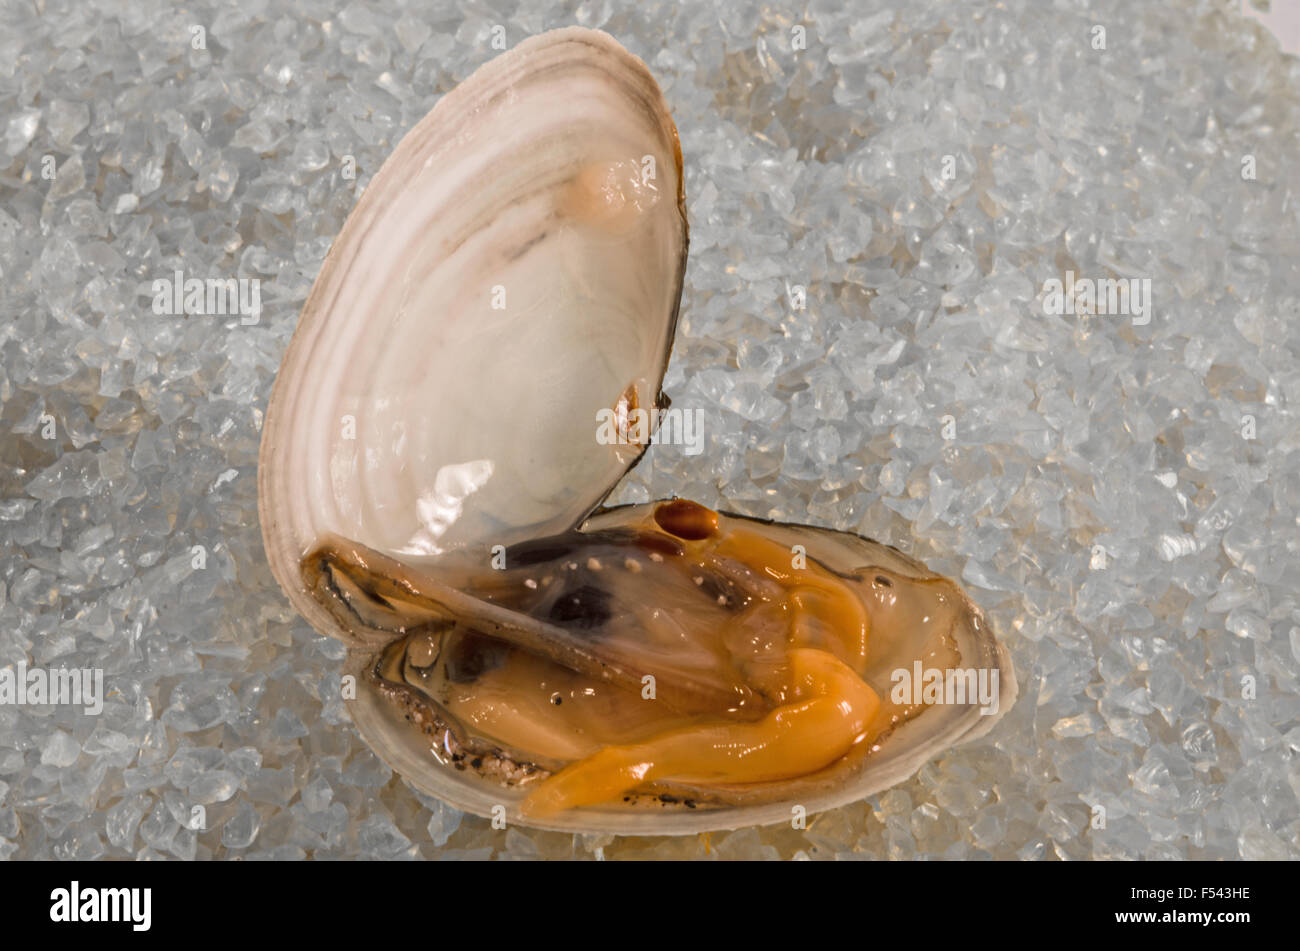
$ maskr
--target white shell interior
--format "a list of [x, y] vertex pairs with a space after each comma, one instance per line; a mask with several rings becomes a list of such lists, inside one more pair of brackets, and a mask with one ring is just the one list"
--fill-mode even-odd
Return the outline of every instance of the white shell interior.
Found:
[[[302, 314], [268, 409], [260, 478], [263, 523], [273, 570], [291, 596], [298, 587], [297, 560], [321, 534], [330, 532], [412, 560], [468, 545], [501, 545], [569, 528], [598, 503], [640, 452], [637, 446], [600, 444], [596, 416], [628, 395], [643, 408], [654, 404], [671, 343], [684, 267], [686, 236], [676, 132], [655, 82], [643, 65], [604, 34], [573, 28], [535, 37], [477, 71], [409, 132], [374, 178], [332, 248]], [[319, 617], [297, 596], [294, 604], [314, 623]]]

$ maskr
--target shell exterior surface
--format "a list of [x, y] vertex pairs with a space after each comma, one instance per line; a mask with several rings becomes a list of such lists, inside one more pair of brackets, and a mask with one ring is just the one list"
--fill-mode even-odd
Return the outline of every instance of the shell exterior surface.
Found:
[[[270, 566], [294, 605], [317, 630], [345, 641], [359, 691], [349, 710], [370, 747], [416, 787], [465, 811], [547, 829], [632, 834], [677, 834], [789, 821], [793, 804], [812, 812], [845, 804], [903, 781], [940, 750], [983, 734], [1013, 704], [1017, 686], [1008, 653], [961, 589], [893, 549], [845, 532], [718, 514], [683, 500], [593, 512], [644, 447], [598, 440], [597, 414], [655, 407], [677, 319], [687, 244], [680, 148], [663, 96], [644, 65], [603, 33], [574, 28], [536, 36], [478, 70], [410, 131], [370, 184], [328, 255], [285, 357], [268, 409], [259, 468], [260, 511]], [[746, 735], [749, 763], [793, 737], [795, 753], [824, 741], [827, 707], [851, 714], [851, 738], [806, 769], [785, 768], [780, 755], [766, 773], [726, 772], [719, 757]], [[935, 702], [892, 694], [898, 673], [924, 667], [941, 675], [968, 671], [994, 694]], [[593, 762], [668, 753], [632, 784]], [[846, 677], [853, 683], [837, 705], [819, 700]], [[538, 806], [556, 788], [562, 809]], [[801, 665], [815, 654], [820, 674]]]

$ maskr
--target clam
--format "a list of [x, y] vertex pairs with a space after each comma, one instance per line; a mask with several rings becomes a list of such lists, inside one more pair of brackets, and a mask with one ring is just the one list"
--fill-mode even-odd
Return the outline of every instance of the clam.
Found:
[[[465, 811], [542, 828], [589, 832], [676, 834], [775, 822], [848, 803], [902, 781], [944, 748], [985, 733], [1014, 700], [1016, 685], [1008, 653], [959, 587], [896, 550], [853, 534], [729, 515], [683, 499], [602, 509], [607, 494], [643, 453], [648, 433], [622, 424], [667, 405], [660, 391], [678, 313], [688, 243], [681, 152], [666, 102], [646, 66], [602, 32], [573, 28], [538, 35], [485, 65], [450, 93], [406, 135], [367, 187], [325, 260], [283, 361], [266, 415], [259, 465], [260, 516], [271, 570], [297, 610], [318, 630], [347, 644], [350, 711], [365, 741], [412, 785]], [[626, 440], [597, 439], [600, 419], [617, 419]]]

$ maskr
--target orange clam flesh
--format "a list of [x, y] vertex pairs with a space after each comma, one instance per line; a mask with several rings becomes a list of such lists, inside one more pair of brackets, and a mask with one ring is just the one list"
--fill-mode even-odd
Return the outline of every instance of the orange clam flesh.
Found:
[[[844, 555], [821, 544], [838, 533], [804, 527], [803, 545], [780, 535], [794, 529], [717, 513], [691, 501], [673, 501], [606, 512], [604, 527], [519, 543], [498, 554], [495, 567], [441, 565], [437, 571], [414, 570], [340, 539], [331, 540], [304, 558], [304, 575], [342, 624], [391, 638], [363, 671], [368, 683], [410, 722], [433, 758], [511, 790], [521, 820], [537, 822], [580, 807], [604, 805], [719, 810], [797, 798], [801, 789], [831, 788], [864, 764], [889, 735], [930, 707], [892, 689], [899, 666], [919, 657], [927, 669], [949, 670], [991, 660], [1000, 675], [1005, 658], [997, 649], [979, 658], [967, 600], [955, 586], [891, 550], [849, 535], [862, 562], [847, 569], [823, 558]], [[950, 713], [980, 716], [976, 695]]]

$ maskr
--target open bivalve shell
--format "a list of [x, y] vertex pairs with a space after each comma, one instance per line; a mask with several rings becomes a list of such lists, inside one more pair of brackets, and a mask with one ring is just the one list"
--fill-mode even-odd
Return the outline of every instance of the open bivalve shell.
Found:
[[961, 589], [897, 551], [851, 534], [725, 515], [683, 499], [593, 512], [644, 449], [645, 432], [630, 441], [597, 439], [598, 423], [657, 407], [681, 295], [687, 245], [681, 151], [662, 93], [644, 65], [602, 32], [573, 28], [536, 36], [476, 71], [409, 132], [371, 182], [327, 256], [285, 356], [267, 413], [260, 458], [260, 510], [268, 558], [278, 582], [313, 628], [346, 642], [357, 694], [348, 706], [367, 743], [414, 786], [465, 811], [543, 828], [633, 834], [675, 834], [769, 823], [845, 804], [898, 783], [943, 749], [986, 732], [1014, 700], [1016, 684], [1008, 654]]

